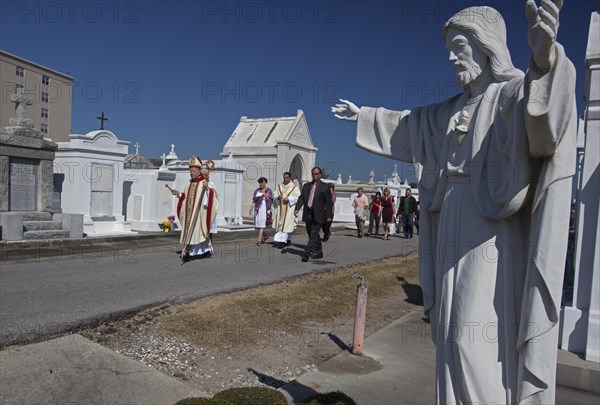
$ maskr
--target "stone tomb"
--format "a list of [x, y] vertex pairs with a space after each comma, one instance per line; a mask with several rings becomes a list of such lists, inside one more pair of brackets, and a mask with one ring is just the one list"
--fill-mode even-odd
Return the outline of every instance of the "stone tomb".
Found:
[[[244, 170], [237, 159], [230, 156], [226, 159], [218, 160], [214, 160], [215, 168], [210, 174], [210, 180], [213, 184], [219, 196], [219, 205], [216, 220], [219, 231], [247, 230], [253, 229], [253, 226], [247, 226], [243, 224], [243, 202], [246, 198], [243, 192], [243, 186]], [[181, 191], [183, 191], [190, 178], [188, 163], [184, 162], [176, 165], [168, 165], [170, 171], [175, 172], [176, 177], [171, 187]], [[176, 214], [177, 198], [172, 197], [172, 212]]]
[[586, 361], [600, 362], [600, 253], [598, 246], [600, 234], [600, 85], [600, 47], [596, 39], [600, 30], [600, 15], [596, 11], [591, 17], [588, 46], [586, 53], [586, 77], [584, 96], [587, 104], [584, 131], [580, 131], [579, 141], [583, 156], [581, 164], [578, 169], [576, 197], [574, 268], [573, 282], [574, 286], [572, 302], [567, 302], [561, 311], [560, 347], [569, 351], [583, 354]]
[[175, 210], [173, 207], [173, 202], [174, 198], [166, 186], [172, 187], [176, 177], [175, 173], [168, 170], [148, 169], [135, 169], [125, 169], [126, 180], [124, 185], [123, 202], [124, 211], [127, 221], [131, 223], [132, 229], [146, 231], [158, 231], [161, 229], [159, 224], [167, 220], [169, 216], [175, 215]]
[[244, 171], [242, 190], [242, 214], [250, 220], [248, 213], [252, 200], [252, 193], [258, 186], [257, 180], [261, 177], [267, 178], [269, 187], [273, 189], [282, 179], [283, 172], [290, 171], [293, 178], [300, 182], [311, 179], [310, 170], [315, 164], [318, 149], [314, 146], [306, 118], [302, 110], [297, 110], [297, 116], [250, 119], [243, 115], [224, 146], [221, 155], [223, 159], [234, 156], [240, 169]]
[[[188, 163], [177, 159], [166, 162], [169, 157], [163, 154], [163, 161], [161, 167], [157, 170], [151, 161], [136, 153], [127, 157], [126, 162], [124, 192], [123, 196], [126, 219], [131, 225], [133, 230], [155, 231], [160, 230], [160, 224], [173, 214], [176, 218], [175, 223], [175, 231], [180, 229], [176, 211], [178, 199], [172, 195], [166, 186], [183, 191], [190, 178]], [[210, 180], [214, 185], [219, 197], [219, 204], [216, 220], [219, 231], [226, 231], [248, 229], [254, 228], [242, 225], [242, 183], [243, 171], [236, 160], [230, 158], [214, 161], [215, 167], [210, 176]], [[175, 156], [172, 144], [171, 159]]]
[[69, 142], [59, 142], [56, 153], [55, 170], [55, 177], [63, 209], [72, 212], [83, 214], [84, 232], [89, 236], [96, 236], [131, 233], [131, 224], [124, 219], [123, 198], [124, 184], [127, 180], [124, 172], [123, 163], [128, 153], [128, 142], [119, 140], [115, 134], [106, 130], [96, 130], [83, 135], [71, 134]]
[[37, 211], [52, 212], [53, 170], [53, 160], [57, 145], [40, 137], [35, 138], [28, 136], [16, 134], [12, 134], [2, 131], [0, 138], [1, 151], [0, 160], [1, 169], [0, 194], [0, 211]]
[[61, 214], [60, 206], [53, 208], [53, 164], [57, 144], [43, 138], [44, 134], [33, 127], [33, 120], [27, 118], [26, 107], [32, 102], [22, 91], [10, 97], [17, 105], [16, 111], [17, 115], [9, 120], [10, 125], [0, 130], [0, 221], [2, 225], [2, 240], [10, 240], [82, 237], [82, 216]]

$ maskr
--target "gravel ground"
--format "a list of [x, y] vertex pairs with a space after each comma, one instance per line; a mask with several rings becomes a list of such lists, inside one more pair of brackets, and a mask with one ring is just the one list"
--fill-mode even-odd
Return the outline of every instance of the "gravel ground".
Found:
[[[170, 336], [159, 328], [160, 317], [178, 310], [178, 306], [163, 305], [140, 313], [132, 318], [104, 324], [97, 327], [78, 332], [91, 340], [185, 382], [201, 390], [212, 394], [231, 387], [266, 386], [276, 388], [317, 367], [323, 362], [351, 346], [354, 323], [352, 314], [325, 322], [295, 325], [286, 331], [251, 325], [253, 321], [244, 322], [243, 329], [238, 327], [226, 328], [208, 333], [202, 332], [202, 345], [190, 343], [176, 336]], [[404, 294], [397, 294], [374, 306], [370, 305], [367, 315], [366, 335], [372, 334], [415, 308]], [[246, 339], [251, 333], [254, 339]]]

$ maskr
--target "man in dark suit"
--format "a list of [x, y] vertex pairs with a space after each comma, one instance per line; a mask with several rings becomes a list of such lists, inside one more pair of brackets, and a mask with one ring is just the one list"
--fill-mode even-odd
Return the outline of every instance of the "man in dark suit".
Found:
[[415, 198], [411, 195], [411, 190], [409, 187], [405, 192], [405, 196], [401, 198], [398, 211], [402, 214], [402, 216], [404, 227], [404, 238], [413, 238], [413, 220], [414, 216], [417, 212], [417, 202]]
[[297, 216], [300, 210], [304, 207], [302, 219], [305, 223], [309, 238], [308, 245], [305, 252], [302, 256], [302, 261], [306, 262], [311, 258], [318, 259], [323, 257], [322, 245], [319, 233], [322, 226], [327, 222], [331, 222], [333, 217], [332, 212], [331, 194], [328, 185], [320, 180], [322, 173], [320, 167], [314, 167], [311, 171], [312, 181], [305, 184], [302, 188], [301, 194], [295, 206], [295, 215]]

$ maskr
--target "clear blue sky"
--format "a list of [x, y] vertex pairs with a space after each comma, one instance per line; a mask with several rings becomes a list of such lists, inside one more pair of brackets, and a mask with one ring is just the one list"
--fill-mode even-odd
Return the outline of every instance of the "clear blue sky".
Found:
[[[335, 178], [340, 171], [344, 178], [367, 179], [369, 170], [374, 169], [378, 180], [391, 173], [395, 162], [363, 151], [355, 146], [355, 125], [334, 119], [329, 110], [338, 98], [350, 99], [359, 105], [382, 106], [392, 109], [405, 109], [446, 99], [458, 92], [441, 34], [442, 24], [458, 10], [471, 5], [491, 5], [503, 13], [508, 29], [508, 41], [514, 64], [523, 71], [527, 68], [530, 52], [527, 42], [527, 23], [524, 15], [525, 1], [241, 1], [0, 1], [0, 49], [68, 74], [75, 78], [72, 121], [72, 133], [84, 133], [99, 128], [97, 117], [103, 110], [109, 119], [105, 126], [122, 139], [140, 143], [143, 155], [154, 157], [169, 151], [173, 142], [180, 159], [194, 155], [217, 160], [224, 144], [243, 115], [253, 118], [295, 115], [298, 108], [304, 110], [314, 143], [319, 149], [317, 160]], [[584, 59], [591, 12], [600, 9], [599, 2], [594, 0], [564, 0], [558, 37], [578, 71], [577, 95], [579, 115], [583, 114]], [[411, 170], [399, 165], [401, 176], [411, 178]]]

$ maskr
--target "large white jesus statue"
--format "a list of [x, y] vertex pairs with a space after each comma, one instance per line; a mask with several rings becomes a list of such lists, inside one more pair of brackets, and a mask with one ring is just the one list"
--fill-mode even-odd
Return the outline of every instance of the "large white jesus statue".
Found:
[[576, 105], [574, 68], [556, 39], [561, 1], [542, 0], [539, 9], [534, 0], [528, 0], [525, 12], [529, 23], [528, 40], [533, 54], [526, 74], [513, 66], [506, 42], [506, 27], [500, 14], [490, 7], [470, 7], [456, 14], [444, 26], [443, 35], [458, 82], [465, 89], [463, 93], [443, 102], [407, 111], [393, 111], [382, 108], [359, 107], [345, 100], [331, 109], [337, 118], [357, 122], [357, 144], [368, 151], [416, 164], [421, 205], [420, 226], [420, 280], [424, 296], [424, 309], [431, 319], [436, 347], [436, 394], [438, 403], [537, 403], [554, 404], [558, 320], [567, 242], [572, 177], [575, 168]]

